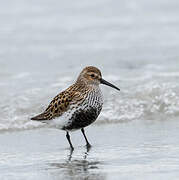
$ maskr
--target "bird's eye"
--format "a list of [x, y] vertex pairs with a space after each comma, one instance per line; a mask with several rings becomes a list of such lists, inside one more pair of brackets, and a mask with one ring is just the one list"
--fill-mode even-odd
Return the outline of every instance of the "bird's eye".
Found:
[[91, 74], [91, 77], [94, 78], [96, 76], [93, 74]]

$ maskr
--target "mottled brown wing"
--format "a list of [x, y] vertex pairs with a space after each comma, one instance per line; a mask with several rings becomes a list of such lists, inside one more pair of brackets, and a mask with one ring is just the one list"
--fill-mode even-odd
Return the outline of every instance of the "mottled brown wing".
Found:
[[56, 117], [58, 117], [62, 115], [65, 111], [67, 111], [68, 108], [70, 103], [73, 99], [73, 98], [75, 95], [76, 94], [70, 91], [64, 91], [62, 92], [55, 97], [51, 102], [47, 108], [44, 112], [30, 119], [33, 120], [50, 120]]

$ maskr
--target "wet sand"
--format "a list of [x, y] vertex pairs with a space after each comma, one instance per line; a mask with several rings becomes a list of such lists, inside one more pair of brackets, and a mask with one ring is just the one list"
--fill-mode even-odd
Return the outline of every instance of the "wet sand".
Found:
[[71, 179], [125, 179], [158, 179], [178, 179], [179, 173], [179, 141], [175, 137], [179, 135], [178, 129], [179, 127], [177, 120], [173, 120], [171, 121], [160, 121], [156, 122], [152, 121], [138, 121], [127, 123], [121, 123], [109, 125], [102, 125], [98, 126], [94, 125], [90, 127], [86, 128], [86, 133], [90, 142], [94, 146], [88, 151], [85, 146], [85, 142], [80, 131], [78, 131], [71, 133], [71, 138], [75, 148], [75, 150], [71, 153], [69, 146], [65, 137], [65, 132], [54, 129], [49, 129], [45, 128], [25, 131], [0, 134], [0, 140], [1, 144], [0, 151], [0, 180], [19, 180], [24, 179], [29, 180], [44, 179], [42, 180]]

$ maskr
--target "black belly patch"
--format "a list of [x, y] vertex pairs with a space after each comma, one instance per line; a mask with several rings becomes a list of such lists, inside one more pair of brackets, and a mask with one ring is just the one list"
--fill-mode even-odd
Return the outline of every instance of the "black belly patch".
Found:
[[83, 110], [81, 109], [75, 112], [69, 120], [69, 122], [65, 127], [64, 125], [63, 130], [66, 130], [79, 129], [87, 126], [94, 122], [97, 118], [100, 112], [101, 111], [92, 107], [87, 110]]

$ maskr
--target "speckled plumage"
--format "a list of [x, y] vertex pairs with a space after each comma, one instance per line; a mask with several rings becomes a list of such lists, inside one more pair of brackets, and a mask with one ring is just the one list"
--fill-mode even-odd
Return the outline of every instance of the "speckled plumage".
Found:
[[88, 146], [89, 144], [86, 137], [84, 133], [84, 129], [83, 128], [89, 125], [95, 121], [100, 113], [103, 103], [103, 99], [101, 91], [99, 85], [101, 83], [106, 84], [119, 90], [118, 88], [113, 85], [102, 79], [102, 76], [100, 70], [92, 66], [90, 66], [83, 69], [78, 78], [76, 82], [64, 91], [58, 94], [50, 103], [46, 110], [42, 113], [30, 119], [33, 120], [42, 121], [47, 123], [57, 128], [67, 131], [67, 138], [70, 144], [71, 148], [73, 148], [70, 139], [68, 132], [74, 130], [81, 129], [84, 136]]

